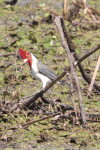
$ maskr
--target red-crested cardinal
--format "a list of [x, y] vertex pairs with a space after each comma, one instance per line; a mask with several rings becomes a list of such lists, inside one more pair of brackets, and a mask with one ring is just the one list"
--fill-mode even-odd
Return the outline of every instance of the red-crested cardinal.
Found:
[[[28, 52], [28, 51], [25, 50], [25, 51], [20, 48], [19, 49], [19, 55], [18, 53], [17, 58], [22, 58], [24, 60], [24, 64], [26, 62], [28, 62], [29, 66], [30, 66], [31, 74], [38, 80], [42, 81], [43, 85], [44, 88], [48, 83], [49, 83], [58, 77], [57, 76], [54, 72], [53, 72], [45, 65], [36, 58], [33, 54]], [[67, 85], [69, 88], [70, 86], [70, 84], [69, 84], [64, 81], [60, 80], [61, 81], [57, 82], [58, 84]]]

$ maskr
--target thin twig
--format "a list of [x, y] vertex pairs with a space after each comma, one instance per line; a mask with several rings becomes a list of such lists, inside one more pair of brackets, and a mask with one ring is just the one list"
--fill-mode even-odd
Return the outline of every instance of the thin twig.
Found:
[[90, 6], [89, 9], [90, 9], [94, 12], [92, 13], [95, 13], [100, 16], [100, 12], [94, 8]]
[[69, 21], [70, 22], [71, 22], [71, 18], [70, 18], [66, 16], [64, 16], [57, 12], [48, 8], [44, 8], [42, 9], [46, 10], [51, 13], [57, 16], [62, 16], [62, 18]]
[[67, 4], [67, 0], [64, 0], [64, 4], [63, 11], [63, 15], [66, 16], [66, 10]]
[[100, 45], [97, 45], [96, 48], [93, 49], [93, 50], [86, 54], [82, 57], [76, 62], [73, 64], [77, 65], [79, 61], [80, 62], [81, 62], [91, 55], [95, 52], [100, 49]]
[[39, 122], [52, 117], [56, 116], [61, 114], [61, 112], [57, 112], [59, 113], [55, 113], [51, 115], [45, 117], [39, 118], [41, 119], [34, 120], [27, 123], [21, 125], [22, 127], [26, 127], [34, 123]]
[[16, 53], [9, 53], [7, 54], [1, 54], [0, 57], [8, 56], [12, 55], [16, 55]]
[[89, 93], [88, 91], [88, 96], [89, 98], [93, 87], [93, 86], [96, 76], [97, 72], [99, 68], [100, 62], [100, 54], [98, 60], [98, 61], [96, 66], [94, 72], [91, 82], [90, 86], [89, 87], [89, 91], [88, 89]]
[[35, 124], [34, 123], [42, 121], [49, 118], [54, 117], [61, 114], [61, 112], [57, 112], [59, 113], [50, 114], [49, 116], [43, 117], [39, 119], [31, 121], [28, 122], [24, 124], [20, 124], [19, 126], [9, 128], [6, 130], [11, 130], [12, 129], [13, 130], [25, 128], [31, 125], [31, 124]]

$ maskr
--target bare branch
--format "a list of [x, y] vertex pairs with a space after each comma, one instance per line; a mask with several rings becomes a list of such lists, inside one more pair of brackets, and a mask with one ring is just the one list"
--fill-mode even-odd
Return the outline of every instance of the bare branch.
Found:
[[9, 53], [7, 54], [1, 54], [0, 57], [8, 56], [15, 55], [17, 54], [15, 53]]
[[79, 61], [80, 62], [81, 62], [91, 55], [95, 52], [100, 49], [100, 45], [97, 45], [96, 48], [93, 49], [93, 50], [86, 54], [82, 57], [76, 62], [75, 61], [75, 65], [77, 65]]
[[81, 90], [80, 89], [78, 77], [76, 76], [75, 71], [73, 67], [72, 61], [70, 60], [72, 60], [69, 48], [66, 42], [64, 36], [65, 38], [62, 28], [61, 23], [62, 21], [64, 25], [64, 22], [62, 18], [60, 17], [55, 17], [55, 20], [54, 20], [58, 28], [61, 38], [61, 40], [62, 44], [66, 51], [70, 65], [71, 69], [71, 74], [74, 79], [75, 79], [76, 85], [78, 91], [79, 99], [79, 105], [81, 113], [82, 118], [84, 125], [86, 122], [85, 113], [83, 104], [82, 99]]
[[66, 0], [64, 0], [64, 4], [63, 11], [63, 15], [66, 16], [66, 12], [67, 10], [66, 9], [68, 1]]
[[[68, 33], [64, 24], [64, 22], [62, 22], [63, 30], [66, 40], [67, 40], [70, 51], [70, 52], [74, 52], [74, 56], [73, 54], [75, 60], [78, 61], [78, 66], [82, 75], [86, 82], [88, 82], [90, 85], [91, 79], [90, 77], [83, 68], [81, 62], [80, 63], [79, 58], [75, 50], [74, 44], [73, 43]], [[99, 85], [95, 83], [94, 82], [94, 87], [98, 90], [100, 91], [100, 85]], [[99, 48], [99, 47], [100, 46], [96, 47]], [[94, 51], [95, 53], [95, 50]], [[91, 54], [92, 54], [92, 53], [91, 52]], [[83, 58], [82, 57], [82, 59], [83, 59]]]
[[32, 95], [24, 97], [21, 98], [18, 103], [13, 106], [10, 111], [11, 112], [18, 108], [18, 107], [22, 105], [23, 106], [28, 106], [35, 101], [40, 97], [50, 88], [59, 80], [66, 75], [66, 71], [65, 71], [61, 74], [54, 80], [44, 88], [43, 88], [38, 92], [37, 92]]
[[46, 10], [51, 13], [57, 16], [62, 16], [62, 18], [69, 21], [70, 22], [71, 22], [71, 18], [69, 18], [66, 16], [64, 16], [57, 12], [48, 8], [44, 8], [42, 9]]
[[61, 112], [57, 112], [59, 113], [55, 113], [45, 117], [35, 120], [29, 122], [21, 125], [22, 127], [26, 127], [34, 123], [39, 122], [46, 119], [56, 116], [61, 114]]
[[95, 66], [95, 70], [91, 81], [90, 87], [89, 85], [89, 89], [88, 98], [90, 96], [93, 86], [96, 76], [97, 72], [99, 68], [100, 62], [100, 54], [98, 60], [96, 67]]

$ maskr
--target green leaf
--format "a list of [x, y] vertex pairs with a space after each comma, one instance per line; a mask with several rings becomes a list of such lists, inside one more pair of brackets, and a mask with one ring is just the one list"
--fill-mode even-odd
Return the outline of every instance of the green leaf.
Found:
[[17, 34], [19, 38], [25, 38], [26, 34], [25, 36], [25, 31], [19, 31]]
[[0, 48], [2, 45], [3, 47], [5, 43], [4, 42], [3, 40], [1, 43], [0, 41]]

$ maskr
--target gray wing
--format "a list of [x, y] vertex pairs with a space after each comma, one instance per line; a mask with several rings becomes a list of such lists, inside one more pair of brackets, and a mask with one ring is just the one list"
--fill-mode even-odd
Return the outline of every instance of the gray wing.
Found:
[[44, 75], [52, 80], [55, 80], [53, 79], [57, 78], [56, 74], [49, 69], [48, 67], [38, 60], [37, 63], [37, 67], [40, 73]]

